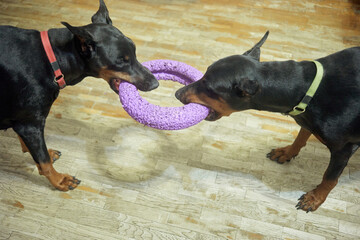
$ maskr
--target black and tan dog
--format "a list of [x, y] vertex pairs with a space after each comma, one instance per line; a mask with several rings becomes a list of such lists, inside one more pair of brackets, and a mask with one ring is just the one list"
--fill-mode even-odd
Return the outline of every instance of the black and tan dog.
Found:
[[[327, 146], [331, 153], [330, 162], [321, 182], [315, 189], [304, 194], [299, 200], [297, 208], [307, 211], [315, 211], [325, 200], [331, 190], [336, 186], [338, 179], [352, 154], [359, 148], [360, 140], [360, 47], [349, 48], [317, 60], [323, 67], [323, 76], [319, 86], [313, 98], [304, 98], [318, 71], [314, 61], [303, 61], [299, 62], [289, 61], [260, 62], [260, 48], [267, 38], [268, 31], [260, 42], [256, 44], [253, 48], [241, 55], [230, 56], [219, 60], [209, 66], [202, 79], [180, 89], [176, 93], [176, 97], [185, 104], [193, 102], [205, 105], [212, 109], [206, 120], [213, 121], [237, 111], [253, 109], [289, 114], [298, 103], [304, 100], [309, 104], [305, 111], [293, 117], [301, 127], [299, 134], [292, 145], [273, 150], [267, 155], [270, 159], [282, 163], [289, 161], [299, 153], [300, 149], [304, 146], [312, 133], [323, 143]], [[305, 109], [298, 109], [300, 112]]]
[[[65, 28], [48, 30], [48, 34], [53, 51], [58, 62], [51, 64], [44, 49], [39, 31], [22, 29], [9, 26], [0, 26], [0, 129], [13, 128], [18, 135], [24, 152], [30, 152], [37, 165], [40, 174], [46, 176], [53, 186], [62, 191], [72, 190], [81, 182], [74, 177], [59, 173], [53, 168], [52, 162], [60, 157], [60, 152], [47, 149], [44, 138], [44, 131], [45, 121], [52, 105], [59, 93], [61, 86], [76, 84], [88, 76], [98, 77], [106, 80], [114, 91], [118, 93], [118, 87], [121, 80], [128, 81], [134, 84], [142, 91], [149, 91], [158, 87], [158, 82], [152, 74], [137, 61], [134, 43], [113, 26], [104, 2], [100, 0], [100, 8], [92, 18], [92, 24], [80, 27], [74, 27], [64, 22]], [[54, 79], [54, 72], [62, 70], [62, 75]]]

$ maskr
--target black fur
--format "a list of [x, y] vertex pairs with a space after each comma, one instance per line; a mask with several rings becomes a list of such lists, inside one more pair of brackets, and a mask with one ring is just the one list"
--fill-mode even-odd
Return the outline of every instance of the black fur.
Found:
[[[10, 26], [0, 26], [0, 85], [0, 129], [12, 128], [24, 141], [36, 163], [48, 163], [50, 160], [44, 138], [44, 132], [45, 120], [55, 99], [59, 93], [59, 87], [54, 81], [54, 74], [41, 42], [39, 31], [22, 29]], [[157, 87], [158, 83], [153, 75], [137, 61], [135, 51], [135, 44], [117, 29], [113, 26], [104, 2], [100, 0], [100, 7], [98, 11], [92, 18], [93, 23], [80, 27], [74, 27], [67, 23], [62, 22], [67, 28], [48, 30], [49, 38], [67, 85], [74, 85], [81, 81], [88, 76], [99, 77], [100, 71], [104, 68], [117, 72], [128, 75], [130, 80], [141, 90], [148, 91]], [[113, 90], [118, 92], [111, 78], [109, 83]]]
[[[190, 102], [189, 93], [197, 96], [202, 93], [213, 99], [223, 99], [233, 112], [251, 109], [262, 110], [287, 114], [301, 101], [311, 84], [316, 74], [316, 65], [310, 61], [287, 61], [259, 62], [260, 48], [267, 36], [267, 32], [263, 39], [250, 50], [242, 55], [235, 55], [218, 60], [209, 67], [202, 79], [180, 89], [176, 93], [176, 97], [184, 103]], [[353, 47], [316, 60], [324, 66], [324, 75], [318, 90], [308, 106], [305, 112], [294, 117], [295, 121], [303, 128], [308, 130], [324, 142], [331, 152], [330, 164], [324, 176], [324, 180], [337, 181], [349, 159], [359, 146], [360, 140], [360, 47]], [[221, 112], [212, 111], [207, 120], [217, 120], [222, 116]]]

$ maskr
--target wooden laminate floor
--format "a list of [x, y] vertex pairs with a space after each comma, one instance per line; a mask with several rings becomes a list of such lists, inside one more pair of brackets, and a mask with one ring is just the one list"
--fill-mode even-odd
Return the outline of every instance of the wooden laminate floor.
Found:
[[[328, 163], [330, 154], [325, 146], [313, 138], [294, 161], [282, 166], [268, 160], [265, 155], [272, 149], [290, 144], [300, 129], [291, 118], [269, 112], [245, 111], [214, 122], [202, 122], [195, 126], [181, 131], [164, 131], [148, 128], [132, 120], [122, 108], [118, 98], [102, 79], [87, 78], [78, 85], [62, 90], [49, 115], [45, 133], [48, 147], [63, 151], [61, 159], [54, 164], [57, 171], [72, 174], [83, 181], [75, 191], [61, 192], [54, 189], [45, 178], [39, 175], [30, 155], [22, 153], [16, 134], [11, 130], [0, 132], [0, 239], [204, 239], [360, 239], [360, 154], [355, 154], [344, 171], [337, 186], [319, 210], [310, 214], [294, 209], [299, 197], [319, 184]], [[204, 72], [213, 61], [226, 56], [245, 52], [262, 37], [266, 30], [270, 30], [270, 35], [262, 49], [262, 61], [293, 59], [297, 60], [318, 58], [360, 43], [360, 4], [354, 0], [307, 0], [303, 1], [261, 0], [183, 0], [106, 0], [113, 24], [136, 43], [138, 60], [169, 59], [185, 62]], [[92, 15], [98, 10], [98, 0], [0, 0], [0, 24], [43, 30], [62, 26], [59, 21], [66, 21], [76, 26], [88, 24]], [[142, 95], [149, 101], [164, 106], [180, 106], [173, 95], [181, 84], [163, 81], [157, 90]]]

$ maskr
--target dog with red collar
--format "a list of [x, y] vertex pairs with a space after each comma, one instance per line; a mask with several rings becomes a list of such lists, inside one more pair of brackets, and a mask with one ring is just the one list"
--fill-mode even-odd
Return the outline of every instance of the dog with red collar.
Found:
[[64, 191], [75, 189], [81, 181], [67, 174], [58, 173], [53, 166], [53, 161], [57, 160], [61, 155], [59, 151], [47, 149], [44, 137], [45, 121], [52, 105], [62, 88], [68, 85], [75, 85], [88, 76], [102, 78], [108, 82], [113, 91], [117, 93], [120, 81], [127, 81], [134, 84], [139, 90], [146, 91], [153, 90], [158, 86], [158, 82], [151, 72], [138, 62], [135, 52], [135, 43], [113, 26], [105, 3], [101, 0], [99, 10], [92, 17], [92, 23], [86, 26], [74, 27], [65, 22], [61, 22], [67, 28], [51, 29], [46, 32], [18, 28], [10, 26], [0, 26], [0, 84], [0, 130], [11, 128], [18, 134], [24, 152], [30, 152], [38, 168], [40, 174], [45, 176], [55, 188]]

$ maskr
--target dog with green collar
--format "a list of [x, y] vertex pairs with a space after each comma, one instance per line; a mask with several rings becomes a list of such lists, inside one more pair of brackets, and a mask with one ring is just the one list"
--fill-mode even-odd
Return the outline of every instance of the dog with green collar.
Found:
[[217, 120], [224, 116], [228, 116], [234, 112], [252, 109], [282, 113], [291, 116], [301, 127], [299, 134], [291, 145], [273, 150], [266, 156], [270, 159], [282, 164], [289, 161], [296, 156], [312, 134], [328, 147], [331, 153], [330, 162], [323, 176], [322, 182], [314, 189], [301, 196], [296, 207], [307, 212], [316, 210], [326, 199], [331, 190], [336, 186], [338, 179], [352, 154], [357, 150], [360, 144], [360, 47], [349, 48], [319, 59], [315, 61], [282, 61], [260, 62], [260, 48], [268, 37], [268, 31], [261, 40], [252, 48], [241, 55], [234, 55], [219, 60], [209, 66], [202, 79], [180, 89], [176, 93], [176, 97], [185, 104], [192, 102], [201, 104], [211, 108], [210, 113], [206, 120], [213, 121]]

